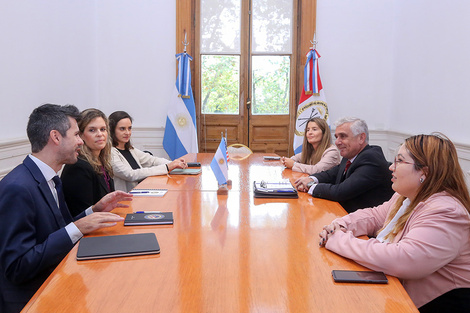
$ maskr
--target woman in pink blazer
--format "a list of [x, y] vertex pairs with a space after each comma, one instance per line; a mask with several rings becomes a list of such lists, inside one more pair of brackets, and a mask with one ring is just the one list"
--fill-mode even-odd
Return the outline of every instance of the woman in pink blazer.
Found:
[[282, 157], [281, 160], [284, 166], [295, 171], [309, 174], [309, 175], [330, 169], [339, 164], [341, 160], [340, 154], [338, 148], [332, 144], [332, 139], [329, 127], [325, 120], [321, 118], [313, 118], [308, 120], [305, 128], [302, 152], [297, 154], [290, 158]]
[[[413, 301], [421, 312], [470, 312], [470, 197], [453, 143], [440, 133], [431, 135], [419, 135], [408, 138], [400, 148], [398, 154], [390, 168], [392, 172], [392, 188], [396, 193], [389, 201], [377, 207], [360, 210], [335, 220], [329, 225], [325, 226], [320, 234], [320, 245], [336, 253], [353, 260], [373, 270], [381, 271], [399, 278]], [[362, 235], [373, 237], [367, 240], [355, 238]]]

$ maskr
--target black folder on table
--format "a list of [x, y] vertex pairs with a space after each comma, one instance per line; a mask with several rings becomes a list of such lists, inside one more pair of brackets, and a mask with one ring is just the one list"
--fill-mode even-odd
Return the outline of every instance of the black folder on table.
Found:
[[141, 225], [164, 225], [173, 224], [173, 212], [155, 212], [153, 213], [137, 213], [127, 214], [124, 222], [124, 226]]
[[272, 183], [263, 181], [259, 182], [254, 181], [254, 197], [257, 198], [298, 198], [298, 194], [295, 188], [289, 181], [281, 182], [274, 182]]
[[156, 237], [154, 233], [141, 233], [137, 234], [92, 237], [85, 237], [80, 240], [77, 253], [77, 260], [83, 260], [130, 256], [156, 254], [160, 253], [160, 248]]

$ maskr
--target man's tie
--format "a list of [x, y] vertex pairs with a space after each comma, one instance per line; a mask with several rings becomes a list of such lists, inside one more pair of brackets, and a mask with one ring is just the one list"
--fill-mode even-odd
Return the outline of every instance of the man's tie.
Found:
[[348, 160], [345, 167], [344, 171], [341, 176], [341, 182], [345, 180], [346, 174], [347, 171], [351, 164], [351, 162], [352, 161]]
[[62, 215], [66, 224], [68, 224], [73, 221], [73, 219], [70, 213], [66, 204], [63, 192], [62, 184], [61, 180], [58, 176], [54, 176], [53, 179], [57, 193], [59, 205], [59, 208]]

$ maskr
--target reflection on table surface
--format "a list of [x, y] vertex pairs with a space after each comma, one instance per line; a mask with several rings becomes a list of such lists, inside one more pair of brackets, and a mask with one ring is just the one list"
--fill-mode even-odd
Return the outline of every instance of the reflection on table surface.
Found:
[[253, 199], [253, 180], [277, 181], [287, 179], [292, 181], [304, 175], [284, 168], [279, 161], [264, 161], [261, 154], [254, 154], [243, 160], [232, 160], [229, 165], [229, 177], [233, 183], [227, 196], [216, 196], [217, 183], [209, 165], [213, 155], [209, 154], [187, 155], [189, 161], [202, 162], [202, 174], [195, 176], [170, 176], [150, 177], [141, 183], [137, 188], [165, 188], [169, 190], [163, 198], [134, 197], [130, 208], [114, 210], [123, 216], [133, 211], [145, 210], [170, 211], [174, 213], [174, 225], [125, 227], [121, 224], [114, 227], [103, 229], [93, 234], [97, 236], [151, 232], [156, 233], [161, 249], [160, 255], [84, 261], [76, 262], [76, 246], [68, 255], [25, 308], [24, 312], [255, 312], [418, 312], [396, 278], [389, 277], [389, 285], [339, 284], [333, 282], [331, 275], [332, 269], [365, 269], [359, 265], [318, 246], [318, 234], [322, 227], [345, 212], [338, 203], [314, 198], [302, 193], [298, 199]]

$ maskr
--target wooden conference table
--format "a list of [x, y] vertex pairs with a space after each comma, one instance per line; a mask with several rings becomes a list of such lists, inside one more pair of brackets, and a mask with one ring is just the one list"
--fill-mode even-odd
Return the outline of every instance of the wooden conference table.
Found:
[[80, 261], [76, 260], [77, 244], [21, 312], [90, 312], [94, 313], [121, 312], [359, 312], [419, 312], [397, 279], [389, 276], [389, 285], [349, 284], [334, 283], [331, 274], [332, 269], [364, 270], [362, 266], [318, 246], [318, 234], [322, 226], [346, 213], [338, 203], [315, 198], [301, 193], [298, 199], [253, 199], [253, 180], [279, 181], [283, 179], [293, 180], [304, 175], [284, 168], [279, 161], [263, 161], [262, 155], [254, 154], [243, 160], [231, 160], [229, 164], [229, 177], [234, 183], [226, 196], [217, 196], [217, 183], [209, 165], [214, 154], [191, 154], [184, 157], [188, 160], [202, 162], [202, 174], [195, 176], [149, 177], [140, 184], [140, 188], [165, 188], [169, 190], [163, 198], [134, 197], [130, 208], [114, 210], [119, 215], [141, 210], [173, 211], [174, 215], [174, 226], [125, 226], [121, 224], [94, 232], [93, 236], [154, 232], [162, 249], [159, 255]]

